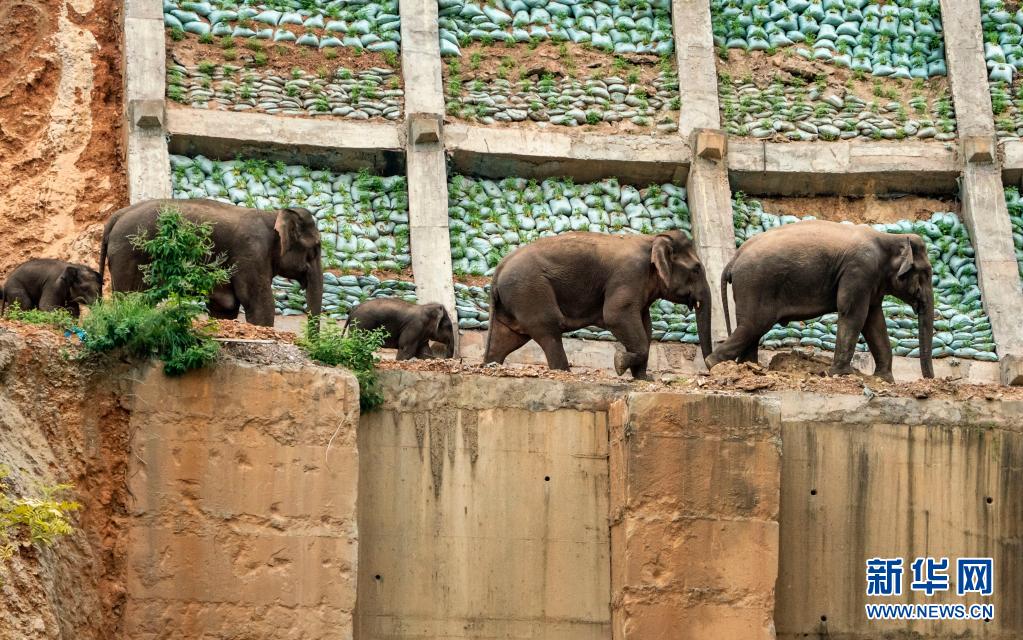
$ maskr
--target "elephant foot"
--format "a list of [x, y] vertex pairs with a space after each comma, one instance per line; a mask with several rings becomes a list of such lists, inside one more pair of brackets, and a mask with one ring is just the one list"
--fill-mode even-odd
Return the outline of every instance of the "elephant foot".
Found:
[[718, 364], [724, 360], [712, 353], [711, 355], [706, 357], [704, 361], [708, 371]]
[[895, 381], [893, 374], [889, 371], [883, 372], [879, 371], [875, 371], [872, 376], [882, 380], [888, 383], [894, 383]]
[[839, 365], [835, 364], [830, 367], [829, 371], [829, 375], [833, 376], [854, 375], [858, 374], [857, 370], [850, 365]]
[[617, 350], [614, 355], [614, 365], [617, 375], [622, 376], [629, 368], [629, 364], [625, 362], [628, 355], [627, 351]]

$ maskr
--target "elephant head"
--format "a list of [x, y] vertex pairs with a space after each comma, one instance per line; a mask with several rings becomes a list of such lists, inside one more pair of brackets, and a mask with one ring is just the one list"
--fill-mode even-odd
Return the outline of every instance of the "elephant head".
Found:
[[60, 280], [67, 289], [66, 301], [86, 305], [91, 304], [102, 295], [102, 281], [99, 272], [83, 265], [75, 264], [68, 264], [61, 273]]
[[279, 254], [274, 256], [274, 274], [297, 280], [306, 291], [307, 311], [310, 318], [319, 316], [322, 308], [323, 278], [320, 236], [315, 219], [309, 210], [302, 208], [287, 208], [278, 211], [274, 225], [278, 240]]
[[711, 326], [711, 293], [705, 272], [692, 242], [678, 230], [657, 235], [654, 239], [651, 251], [650, 261], [653, 268], [651, 276], [655, 281], [657, 296], [669, 301], [686, 305], [695, 311], [700, 344], [704, 359], [712, 353]]
[[455, 343], [453, 326], [449, 316], [445, 308], [441, 304], [433, 303], [426, 306], [429, 335], [429, 339], [441, 343], [445, 345], [444, 354], [444, 358], [452, 358], [454, 354]]
[[932, 351], [934, 324], [934, 301], [932, 285], [932, 269], [925, 244], [921, 238], [914, 234], [900, 234], [892, 236], [891, 258], [887, 270], [889, 288], [894, 295], [911, 305], [918, 316], [919, 328], [919, 350], [922, 375], [926, 378], [933, 378]]

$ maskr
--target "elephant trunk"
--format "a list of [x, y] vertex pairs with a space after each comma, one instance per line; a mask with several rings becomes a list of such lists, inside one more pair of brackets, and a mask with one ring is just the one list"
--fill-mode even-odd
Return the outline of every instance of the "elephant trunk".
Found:
[[919, 331], [919, 354], [922, 377], [927, 378], [934, 378], [932, 362], [932, 347], [934, 331], [934, 303], [931, 287], [928, 286], [919, 305], [918, 317]]
[[710, 356], [713, 350], [712, 333], [712, 303], [710, 289], [705, 280], [702, 289], [695, 297], [697, 307], [695, 311], [697, 327], [700, 345], [704, 359]]
[[319, 329], [319, 319], [322, 309], [323, 283], [323, 274], [320, 260], [316, 260], [307, 273], [306, 300], [307, 314], [311, 329], [315, 331]]

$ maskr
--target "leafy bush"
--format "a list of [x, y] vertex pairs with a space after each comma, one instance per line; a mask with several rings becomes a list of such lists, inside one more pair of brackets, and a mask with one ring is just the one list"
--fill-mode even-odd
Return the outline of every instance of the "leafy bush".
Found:
[[70, 484], [41, 488], [41, 497], [11, 497], [4, 489], [5, 481], [9, 474], [5, 467], [0, 466], [0, 562], [5, 561], [14, 555], [19, 544], [14, 539], [18, 529], [24, 527], [32, 544], [46, 546], [52, 545], [59, 537], [71, 534], [74, 530], [68, 519], [68, 513], [80, 509], [81, 505], [75, 502], [58, 499], [57, 495], [71, 488]]
[[380, 361], [374, 352], [382, 346], [388, 335], [385, 329], [381, 328], [371, 331], [361, 330], [354, 326], [348, 328], [347, 333], [340, 325], [330, 323], [317, 332], [311, 331], [309, 326], [299, 344], [311, 359], [332, 366], [342, 366], [352, 371], [358, 380], [360, 391], [360, 410], [367, 411], [380, 405], [383, 401], [375, 366]]
[[164, 208], [159, 213], [156, 233], [152, 239], [141, 235], [132, 238], [133, 244], [152, 260], [141, 268], [148, 290], [138, 293], [115, 293], [111, 298], [93, 306], [84, 323], [86, 349], [99, 352], [120, 348], [135, 356], [158, 358], [164, 362], [164, 372], [169, 375], [177, 375], [206, 365], [215, 359], [219, 347], [206, 328], [196, 326], [196, 319], [206, 311], [205, 302], [211, 291], [230, 277], [230, 270], [224, 267], [225, 256], [213, 256], [212, 225], [192, 223], [174, 209]]
[[5, 308], [4, 317], [11, 320], [30, 324], [49, 325], [61, 330], [69, 330], [74, 326], [75, 320], [67, 310], [61, 308], [50, 311], [42, 311], [37, 309], [21, 310], [19, 302], [15, 302]]

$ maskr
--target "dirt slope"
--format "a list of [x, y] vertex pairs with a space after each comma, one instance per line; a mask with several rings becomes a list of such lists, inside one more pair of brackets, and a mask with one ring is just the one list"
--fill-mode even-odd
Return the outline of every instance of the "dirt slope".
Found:
[[28, 257], [47, 256], [96, 263], [101, 221], [127, 202], [126, 181], [122, 164], [121, 139], [121, 3], [117, 0], [5, 0], [0, 3], [0, 24], [4, 25], [0, 45], [0, 194], [0, 278]]

